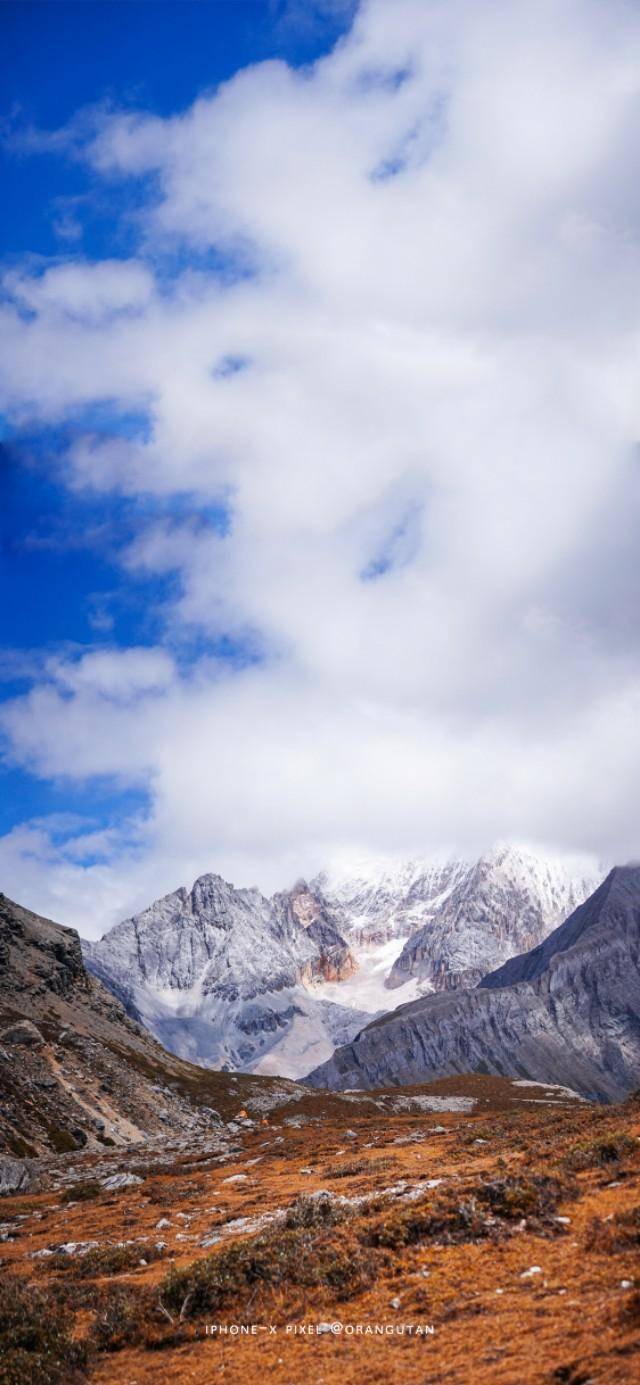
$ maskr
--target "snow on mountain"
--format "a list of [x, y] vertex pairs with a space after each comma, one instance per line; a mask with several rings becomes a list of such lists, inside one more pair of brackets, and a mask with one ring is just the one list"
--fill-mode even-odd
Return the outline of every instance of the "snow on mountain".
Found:
[[[322, 903], [302, 884], [267, 901], [256, 889], [236, 889], [216, 875], [205, 875], [189, 890], [182, 888], [163, 898], [138, 915], [119, 924], [98, 943], [84, 945], [87, 964], [170, 1051], [206, 1066], [253, 1071], [272, 1048], [280, 1045], [290, 1030], [314, 1030], [314, 1043], [301, 1037], [301, 1065], [328, 1057], [338, 1042], [347, 1042], [371, 1016], [312, 996], [308, 990], [315, 978], [337, 982], [351, 975], [357, 964]], [[289, 1058], [268, 1069], [286, 1076], [285, 1067], [297, 1064], [291, 1042]]]
[[605, 874], [586, 858], [542, 858], [521, 847], [500, 845], [456, 876], [421, 929], [409, 938], [389, 973], [388, 988], [403, 987], [413, 979], [420, 994], [472, 985], [511, 957], [535, 946], [595, 890]]
[[358, 862], [353, 869], [332, 870], [267, 899], [257, 889], [236, 889], [216, 875], [201, 876], [190, 891], [182, 887], [116, 927], [99, 942], [84, 945], [87, 964], [170, 1051], [206, 1066], [298, 1077], [329, 1058], [337, 1046], [350, 1043], [371, 1019], [429, 990], [472, 984], [513, 955], [534, 945], [591, 892], [599, 878], [584, 862], [554, 862], [513, 847], [500, 847], [473, 864], [454, 860], [398, 862], [379, 859]]
[[458, 860], [426, 861], [395, 861], [383, 858], [365, 858], [357, 861], [351, 866], [343, 866], [323, 872], [311, 882], [311, 889], [321, 895], [328, 903], [342, 932], [354, 943], [383, 943], [393, 939], [406, 939], [429, 919], [458, 879], [464, 876], [469, 866]]

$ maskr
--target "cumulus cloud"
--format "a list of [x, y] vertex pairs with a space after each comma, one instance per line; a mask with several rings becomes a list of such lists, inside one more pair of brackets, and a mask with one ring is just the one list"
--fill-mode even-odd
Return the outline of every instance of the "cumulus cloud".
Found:
[[68, 484], [102, 493], [194, 495], [196, 505], [225, 509], [229, 522], [218, 529], [180, 520], [143, 524], [122, 555], [122, 573], [176, 574], [180, 594], [166, 611], [168, 642], [194, 630], [215, 649], [223, 638], [247, 658], [201, 657], [185, 672], [159, 651], [111, 651], [58, 665], [3, 713], [12, 756], [44, 775], [114, 775], [146, 785], [151, 799], [143, 846], [133, 862], [114, 849], [108, 868], [136, 894], [153, 866], [154, 894], [199, 869], [218, 868], [269, 887], [345, 848], [400, 851], [480, 849], [496, 837], [521, 837], [609, 856], [634, 854], [640, 753], [634, 731], [640, 687], [636, 615], [639, 209], [633, 167], [640, 134], [640, 17], [624, 0], [525, 0], [520, 6], [464, 0], [368, 0], [331, 54], [299, 71], [275, 61], [250, 67], [176, 117], [94, 111], [61, 137], [103, 179], [130, 180], [139, 191], [137, 259], [95, 265], [72, 259], [35, 274], [12, 271], [0, 311], [6, 349], [1, 381], [2, 407], [18, 419], [58, 420], [102, 399], [148, 419], [141, 436], [78, 436], [65, 461]]

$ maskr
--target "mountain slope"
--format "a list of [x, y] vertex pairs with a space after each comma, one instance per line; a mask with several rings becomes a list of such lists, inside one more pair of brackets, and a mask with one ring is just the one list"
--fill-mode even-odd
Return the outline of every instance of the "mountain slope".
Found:
[[85, 970], [78, 933], [39, 916], [0, 895], [0, 1151], [19, 1158], [49, 1151], [99, 1150], [173, 1132], [201, 1136], [220, 1122], [216, 1111], [229, 1116], [258, 1097], [263, 1105], [290, 1099], [289, 1084], [208, 1074], [172, 1056], [127, 1015], [121, 1003]]
[[472, 1070], [562, 1084], [597, 1099], [616, 1100], [637, 1086], [640, 1069], [640, 867], [615, 868], [587, 902], [579, 907], [540, 947], [508, 963], [476, 989], [429, 996], [404, 1006], [370, 1025], [351, 1043], [306, 1078], [308, 1085], [338, 1089], [405, 1084]]
[[349, 867], [323, 872], [312, 881], [310, 888], [326, 901], [342, 933], [354, 944], [375, 945], [409, 937], [437, 912], [438, 907], [459, 880], [465, 878], [469, 864], [455, 860], [442, 861], [416, 860], [395, 862], [379, 858], [366, 858], [355, 862]]

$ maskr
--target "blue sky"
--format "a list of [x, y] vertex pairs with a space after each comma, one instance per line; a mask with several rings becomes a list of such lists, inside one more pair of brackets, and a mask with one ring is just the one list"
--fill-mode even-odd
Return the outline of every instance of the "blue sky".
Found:
[[[3, 193], [2, 256], [6, 267], [29, 260], [39, 266], [78, 251], [84, 260], [129, 257], [137, 237], [120, 219], [131, 195], [126, 189], [118, 199], [84, 166], [56, 152], [25, 153], [10, 137], [31, 127], [57, 131], [80, 111], [99, 103], [171, 116], [248, 64], [276, 57], [295, 65], [306, 64], [327, 50], [346, 26], [350, 6], [295, 5], [271, 0], [60, 0], [5, 0], [0, 16], [3, 55], [0, 106], [7, 139], [0, 146]], [[199, 525], [224, 526], [224, 510], [197, 502], [188, 493], [153, 502], [148, 496], [126, 499], [74, 494], [60, 478], [60, 461], [76, 431], [87, 427], [86, 410], [83, 418], [70, 417], [51, 427], [5, 421], [0, 426], [0, 578], [2, 585], [0, 701], [13, 698], [31, 684], [35, 667], [60, 650], [78, 655], [85, 649], [154, 645], [169, 640], [163, 611], [176, 579], [125, 576], [117, 556], [152, 510], [193, 517]], [[70, 777], [42, 778], [14, 764], [8, 751], [1, 772], [0, 833], [25, 821], [63, 812], [76, 814], [93, 826], [104, 826], [145, 808], [146, 794], [112, 783], [109, 776], [79, 783]], [[107, 435], [129, 433], [145, 423], [103, 406], [92, 410], [91, 428]], [[217, 639], [208, 646], [235, 665], [242, 652], [234, 642]], [[201, 645], [192, 630], [181, 635], [179, 656], [188, 660]]]
[[485, 0], [256, 0], [21, 3], [1, 5], [3, 234], [0, 303], [0, 576], [2, 581], [0, 889], [90, 935], [207, 869], [267, 890], [362, 855], [476, 854], [502, 839], [611, 861], [637, 854], [640, 771], [637, 523], [640, 519], [636, 369], [640, 216], [632, 169], [640, 142], [640, 11], [623, 0]]

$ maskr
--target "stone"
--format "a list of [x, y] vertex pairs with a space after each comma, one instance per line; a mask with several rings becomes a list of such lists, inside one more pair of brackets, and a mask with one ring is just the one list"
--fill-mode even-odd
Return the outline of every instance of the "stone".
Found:
[[5, 1196], [24, 1191], [31, 1186], [33, 1179], [30, 1165], [26, 1161], [13, 1158], [9, 1156], [0, 1156], [0, 1196]]

